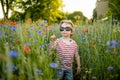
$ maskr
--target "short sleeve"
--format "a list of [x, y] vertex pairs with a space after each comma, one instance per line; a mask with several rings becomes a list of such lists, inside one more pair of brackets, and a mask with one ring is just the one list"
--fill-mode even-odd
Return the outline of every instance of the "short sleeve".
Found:
[[78, 46], [76, 42], [74, 42], [75, 46], [75, 52], [73, 53], [78, 54]]

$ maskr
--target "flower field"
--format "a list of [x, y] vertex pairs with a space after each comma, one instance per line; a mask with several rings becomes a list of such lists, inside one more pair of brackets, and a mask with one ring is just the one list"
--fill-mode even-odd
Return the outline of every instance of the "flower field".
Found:
[[[16, 22], [10, 21], [6, 22], [2, 21], [0, 23], [0, 80], [57, 80], [57, 74], [61, 74], [60, 70], [59, 72], [58, 70], [59, 66], [59, 62], [57, 61], [56, 52], [57, 51], [54, 51], [50, 52], [49, 49], [50, 43], [49, 39], [52, 34], [55, 33], [58, 38], [61, 36], [59, 30], [59, 26], [58, 24], [48, 25], [46, 20], [40, 20], [36, 22], [31, 22], [33, 21], [29, 20], [24, 23], [22, 22]], [[119, 80], [120, 78], [120, 29], [120, 25], [115, 23], [111, 24], [110, 22], [96, 22], [91, 25], [89, 24], [84, 24], [75, 25], [75, 31], [73, 36], [71, 37], [77, 42], [81, 61], [81, 72], [82, 73], [78, 74], [75, 73], [76, 69], [76, 62], [73, 63], [74, 77], [75, 80]]]

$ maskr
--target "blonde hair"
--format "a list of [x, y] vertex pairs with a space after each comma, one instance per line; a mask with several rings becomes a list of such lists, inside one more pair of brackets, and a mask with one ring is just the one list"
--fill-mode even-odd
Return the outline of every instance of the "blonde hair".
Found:
[[[74, 26], [73, 22], [70, 20], [62, 20], [60, 23], [60, 28], [63, 23], [67, 23], [71, 25], [72, 26], [71, 30], [72, 28], [72, 33], [74, 32], [73, 28]], [[72, 36], [72, 34], [70, 35]]]
[[71, 24], [72, 28], [71, 27], [73, 33], [73, 29], [74, 25], [72, 21], [70, 20], [63, 20], [60, 22], [60, 26], [64, 23], [66, 23]]

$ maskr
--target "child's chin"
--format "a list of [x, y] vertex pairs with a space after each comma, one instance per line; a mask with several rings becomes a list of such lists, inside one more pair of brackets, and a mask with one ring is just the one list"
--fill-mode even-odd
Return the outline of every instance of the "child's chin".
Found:
[[63, 37], [68, 37], [70, 35], [64, 34]]

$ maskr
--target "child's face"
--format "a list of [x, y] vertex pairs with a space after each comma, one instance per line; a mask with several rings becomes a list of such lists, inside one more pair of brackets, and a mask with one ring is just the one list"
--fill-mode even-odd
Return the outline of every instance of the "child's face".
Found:
[[72, 28], [71, 24], [67, 23], [62, 23], [60, 27], [60, 32], [61, 30], [62, 37], [70, 37], [70, 36], [72, 33]]

